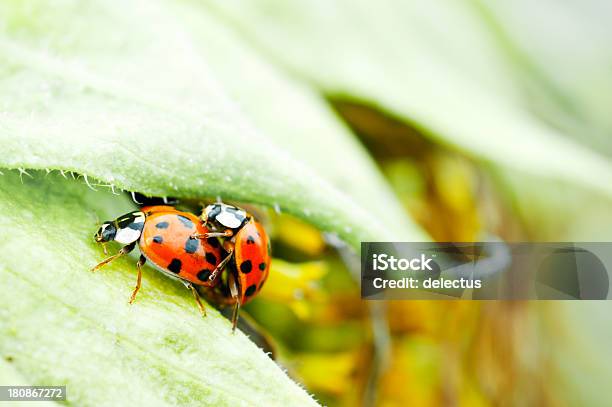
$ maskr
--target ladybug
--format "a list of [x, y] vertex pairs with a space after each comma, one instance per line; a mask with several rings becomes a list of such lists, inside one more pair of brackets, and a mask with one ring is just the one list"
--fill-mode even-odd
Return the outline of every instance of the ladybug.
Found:
[[111, 221], [104, 222], [94, 236], [95, 241], [102, 244], [113, 241], [126, 245], [118, 253], [105, 259], [91, 270], [96, 271], [113, 260], [131, 252], [138, 243], [141, 255], [137, 263], [138, 273], [137, 282], [128, 303], [133, 303], [141, 285], [142, 267], [147, 260], [159, 270], [171, 277], [180, 280], [191, 291], [202, 314], [206, 315], [205, 310], [195, 286], [213, 286], [216, 282], [209, 277], [217, 267], [222, 256], [222, 249], [217, 239], [204, 240], [194, 237], [194, 234], [204, 235], [210, 232], [196, 215], [178, 210], [172, 206], [145, 206], [139, 211], [131, 212]]
[[218, 264], [209, 278], [213, 282], [226, 267], [230, 273], [225, 273], [220, 280], [218, 286], [205, 292], [209, 299], [221, 305], [234, 305], [232, 319], [233, 329], [237, 326], [239, 308], [251, 300], [261, 289], [268, 277], [271, 259], [271, 250], [270, 241], [262, 225], [250, 214], [241, 208], [221, 203], [215, 203], [205, 207], [201, 216], [202, 222], [209, 232], [195, 234], [194, 237], [205, 239], [217, 238], [227, 254]]

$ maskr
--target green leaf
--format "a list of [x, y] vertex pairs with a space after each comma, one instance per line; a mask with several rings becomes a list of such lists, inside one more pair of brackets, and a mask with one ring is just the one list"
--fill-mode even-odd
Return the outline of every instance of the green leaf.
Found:
[[612, 103], [612, 82], [609, 70], [612, 58], [609, 45], [612, 29], [608, 23], [611, 15], [603, 2], [570, 2], [560, 3], [553, 0], [541, 0], [535, 8], [530, 2], [520, 2], [506, 0], [493, 2], [478, 1], [478, 10], [482, 20], [488, 26], [512, 71], [515, 82], [525, 90], [529, 97], [524, 102], [527, 107], [543, 120], [552, 124], [566, 135], [610, 157], [612, 153], [612, 145], [609, 141], [609, 136], [612, 132], [612, 117], [609, 113], [609, 107]]
[[120, 259], [95, 274], [88, 270], [105, 256], [92, 240], [92, 232], [95, 228], [95, 215], [109, 212], [120, 213], [131, 208], [129, 202], [106, 193], [89, 191], [83, 184], [51, 174], [45, 177], [41, 174], [21, 182], [15, 171], [0, 177], [0, 230], [4, 231], [0, 244], [0, 285], [4, 294], [0, 297], [0, 356], [32, 385], [66, 385], [69, 402], [75, 405], [233, 405], [317, 405], [306, 392], [293, 383], [279, 367], [239, 331], [232, 335], [230, 323], [210, 307], [206, 319], [200, 315], [190, 294], [181, 283], [169, 279], [149, 268], [145, 270], [141, 292], [133, 306], [127, 302], [135, 281], [135, 258]]
[[[12, 361], [10, 358], [7, 360], [3, 358], [0, 358], [0, 385], [23, 386], [31, 386], [32, 384], [25, 379], [12, 365]], [[58, 403], [47, 401], [20, 401], [13, 404], [16, 405], [26, 407], [49, 407], [58, 406]], [[6, 403], [6, 405], [14, 405], [12, 404]]]
[[540, 304], [539, 309], [542, 314], [541, 324], [544, 328], [540, 337], [541, 345], [546, 347], [545, 352], [552, 356], [552, 364], [546, 371], [556, 371], [560, 372], [561, 379], [558, 386], [558, 396], [571, 405], [605, 406], [612, 395], [612, 390], [609, 385], [612, 369], [609, 345], [612, 338], [612, 331], [609, 321], [610, 309], [607, 301], [555, 301], [545, 305]]
[[87, 2], [66, 0], [52, 6], [32, 0], [0, 3], [0, 143], [3, 147], [0, 166], [15, 168], [51, 168], [75, 171], [116, 187], [152, 195], [197, 198], [216, 197], [280, 208], [350, 243], [357, 251], [361, 240], [426, 239], [423, 233], [409, 221], [370, 159], [344, 127], [340, 125], [321, 99], [309, 90], [282, 75], [201, 8], [159, 0], [130, 2], [93, 0]]
[[[119, 259], [96, 275], [87, 271], [104, 256], [92, 241], [95, 219], [110, 219], [134, 208], [127, 198], [110, 193], [116, 188], [152, 195], [199, 199], [216, 197], [281, 209], [347, 241], [357, 251], [361, 240], [425, 240], [424, 234], [406, 216], [371, 159], [318, 95], [269, 64], [202, 8], [183, 3], [154, 0], [123, 2], [116, 0], [59, 0], [52, 5], [32, 0], [0, 2], [0, 167], [20, 169], [20, 174], [5, 170], [0, 180], [0, 229], [12, 235], [0, 242], [0, 284], [6, 294], [0, 300], [0, 352], [24, 379], [35, 384], [67, 384], [69, 401], [77, 405], [119, 405], [148, 403], [158, 405], [311, 405], [316, 403], [242, 334], [231, 335], [228, 322], [213, 311], [202, 320], [184, 287], [147, 268], [137, 302], [131, 307], [126, 304], [135, 279], [134, 259]], [[84, 176], [76, 181], [30, 169], [72, 171]]]
[[377, 2], [375, 9], [367, 0], [313, 1], [244, 1], [208, 0], [205, 5], [234, 26], [246, 38], [287, 69], [307, 79], [329, 94], [363, 101], [393, 114], [412, 124], [437, 141], [467, 153], [474, 157], [510, 170], [543, 178], [561, 179], [584, 185], [612, 198], [612, 166], [599, 152], [584, 147], [533, 114], [529, 105], [529, 99], [513, 81], [513, 72], [492, 37], [489, 24], [483, 21], [479, 8], [471, 1], [410, 2], [391, 0]]

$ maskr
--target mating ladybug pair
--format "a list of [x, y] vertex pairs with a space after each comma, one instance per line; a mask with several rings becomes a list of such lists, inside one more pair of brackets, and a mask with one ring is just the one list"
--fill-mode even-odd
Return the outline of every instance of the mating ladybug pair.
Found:
[[130, 299], [130, 304], [134, 301], [141, 285], [142, 267], [147, 261], [167, 275], [181, 281], [191, 291], [202, 314], [206, 313], [196, 286], [205, 287], [201, 292], [207, 299], [220, 305], [234, 305], [232, 323], [235, 330], [240, 306], [246, 303], [260, 291], [269, 273], [271, 256], [269, 239], [261, 224], [251, 215], [242, 209], [221, 203], [206, 206], [200, 218], [190, 213], [180, 211], [171, 206], [145, 206], [139, 211], [131, 212], [112, 221], [104, 222], [95, 235], [96, 242], [103, 244], [112, 240], [125, 245], [118, 253], [105, 259], [91, 270], [96, 271], [113, 260], [132, 251], [138, 243], [141, 255], [137, 263], [138, 273], [137, 282]]

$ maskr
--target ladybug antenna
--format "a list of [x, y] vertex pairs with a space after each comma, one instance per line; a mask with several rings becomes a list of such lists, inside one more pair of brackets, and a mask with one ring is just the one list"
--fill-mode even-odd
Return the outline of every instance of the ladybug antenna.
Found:
[[[93, 215], [95, 219], [95, 225], [98, 230], [102, 225], [102, 223], [97, 213], [98, 212], [93, 212]], [[103, 251], [105, 255], [108, 255], [108, 251], [106, 246], [106, 242], [100, 242], [98, 243], [102, 245]]]
[[98, 212], [93, 211], [92, 213], [94, 218], [95, 225], [98, 229], [101, 225], [100, 219], [99, 217], [97, 213]]

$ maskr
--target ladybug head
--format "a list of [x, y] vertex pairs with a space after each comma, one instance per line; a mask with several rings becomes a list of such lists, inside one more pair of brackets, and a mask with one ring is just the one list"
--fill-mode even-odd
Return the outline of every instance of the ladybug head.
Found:
[[99, 243], [108, 242], [114, 240], [117, 230], [113, 222], [104, 222], [98, 230], [94, 236], [95, 241]]
[[220, 230], [225, 229], [237, 229], [241, 227], [247, 219], [247, 212], [242, 209], [233, 206], [220, 203], [217, 203], [206, 206], [201, 216], [202, 219], [207, 226]]

